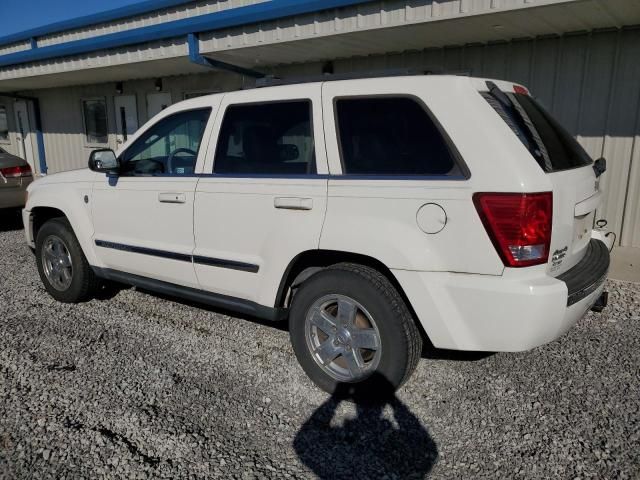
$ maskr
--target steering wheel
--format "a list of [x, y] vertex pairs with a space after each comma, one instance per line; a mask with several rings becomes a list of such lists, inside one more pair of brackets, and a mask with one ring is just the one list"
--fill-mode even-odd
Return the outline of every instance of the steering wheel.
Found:
[[179, 148], [170, 153], [170, 154], [166, 161], [167, 173], [173, 174], [173, 165], [174, 157], [181, 153], [186, 153], [190, 154], [194, 157], [198, 156], [196, 152], [188, 148]]

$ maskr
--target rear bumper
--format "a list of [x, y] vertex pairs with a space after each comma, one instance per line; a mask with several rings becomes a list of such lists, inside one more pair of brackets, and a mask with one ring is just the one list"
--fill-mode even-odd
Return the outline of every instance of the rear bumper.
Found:
[[585, 298], [595, 291], [598, 287], [604, 283], [609, 269], [610, 261], [609, 248], [600, 240], [592, 239], [588, 245], [586, 254], [580, 262], [570, 270], [557, 278], [567, 284], [568, 292], [567, 306], [571, 306]]
[[31, 248], [35, 248], [35, 240], [33, 237], [33, 229], [31, 211], [23, 208], [22, 213], [22, 217], [24, 229], [25, 237], [27, 243]]
[[[596, 302], [603, 292], [609, 260], [608, 249], [601, 250], [600, 245], [594, 245], [593, 250], [573, 269], [565, 274], [571, 283], [546, 275], [545, 266], [522, 269], [507, 269], [502, 276], [402, 271], [393, 271], [409, 299], [418, 317], [434, 346], [447, 349], [477, 351], [525, 351], [550, 342], [565, 334]], [[597, 260], [598, 268], [592, 271], [587, 268]]]

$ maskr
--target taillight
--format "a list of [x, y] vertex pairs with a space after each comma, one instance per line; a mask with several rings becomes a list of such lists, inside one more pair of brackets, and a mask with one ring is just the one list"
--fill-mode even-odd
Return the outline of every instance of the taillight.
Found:
[[473, 198], [475, 205], [487, 232], [505, 265], [509, 267], [523, 267], [543, 264], [548, 261], [552, 229], [553, 197], [551, 191], [542, 193], [476, 193]]
[[12, 167], [0, 168], [0, 173], [6, 178], [15, 178], [20, 177], [31, 176], [32, 173], [29, 165], [24, 165], [22, 166], [16, 166]]

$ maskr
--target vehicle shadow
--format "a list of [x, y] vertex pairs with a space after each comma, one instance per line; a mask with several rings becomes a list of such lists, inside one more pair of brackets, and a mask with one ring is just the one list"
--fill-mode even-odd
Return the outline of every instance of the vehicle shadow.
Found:
[[0, 232], [4, 232], [22, 230], [23, 226], [21, 213], [21, 209], [11, 208], [13, 209], [0, 209]]
[[[438, 447], [427, 430], [405, 404], [396, 397], [388, 381], [380, 375], [375, 381], [380, 387], [364, 396], [355, 397], [346, 392], [336, 392], [312, 414], [299, 430], [293, 442], [294, 448], [300, 460], [321, 479], [335, 479], [424, 478], [432, 469], [438, 458]], [[331, 424], [342, 401], [355, 402], [357, 417], [345, 419], [341, 426]]]

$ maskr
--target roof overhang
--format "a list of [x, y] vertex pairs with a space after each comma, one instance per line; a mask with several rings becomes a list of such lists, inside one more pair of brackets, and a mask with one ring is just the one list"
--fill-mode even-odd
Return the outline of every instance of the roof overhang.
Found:
[[[235, 26], [210, 30], [200, 34], [199, 53], [214, 60], [258, 70], [275, 66], [459, 45], [508, 41], [517, 39], [640, 25], [640, 3], [635, 0], [537, 0], [520, 1], [518, 8], [500, 8], [488, 7], [484, 10], [447, 11], [418, 18], [397, 15], [389, 11], [381, 11], [379, 2], [343, 0], [303, 1], [309, 13], [281, 19], [282, 10], [272, 19], [257, 23], [246, 17]], [[22, 90], [107, 82], [204, 72], [207, 68], [190, 61], [186, 35], [165, 40], [59, 58], [22, 64], [0, 69], [0, 91]], [[319, 14], [312, 10], [328, 3], [344, 5], [342, 9]], [[296, 3], [291, 0], [274, 0], [280, 7]], [[273, 3], [267, 2], [246, 7], [254, 15], [258, 6]], [[415, 0], [397, 3], [400, 10], [406, 10], [401, 4], [416, 4]], [[465, 2], [472, 5], [494, 2]]]

